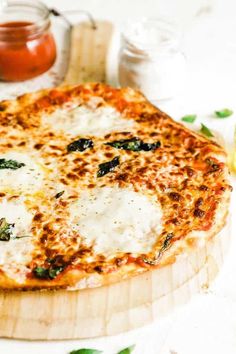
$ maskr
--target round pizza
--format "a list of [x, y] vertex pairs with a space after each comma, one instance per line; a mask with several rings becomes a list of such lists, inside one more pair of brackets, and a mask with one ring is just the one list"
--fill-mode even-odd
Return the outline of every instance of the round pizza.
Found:
[[179, 124], [148, 102], [142, 94], [129, 88], [116, 89], [102, 84], [92, 84], [60, 87], [23, 95], [14, 100], [0, 102], [0, 289], [50, 289], [57, 288], [80, 289], [88, 287], [95, 287], [114, 282], [175, 262], [176, 257], [202, 246], [222, 229], [226, 221], [231, 189], [229, 182], [224, 149], [217, 144]]

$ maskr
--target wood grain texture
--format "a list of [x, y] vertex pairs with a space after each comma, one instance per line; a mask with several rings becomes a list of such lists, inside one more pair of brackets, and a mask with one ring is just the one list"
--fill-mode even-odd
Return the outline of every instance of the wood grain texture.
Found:
[[222, 232], [204, 247], [189, 254], [185, 257], [180, 256], [174, 264], [141, 275], [119, 283], [104, 287], [77, 291], [5, 292], [0, 292], [0, 336], [4, 337], [21, 338], [35, 340], [86, 338], [100, 336], [112, 335], [139, 327], [149, 323], [153, 320], [168, 313], [175, 308], [189, 301], [192, 296], [209, 285], [219, 271], [227, 251], [230, 239], [230, 226], [228, 225]]
[[64, 80], [63, 84], [77, 84], [83, 82], [106, 82], [106, 64], [107, 54], [113, 31], [113, 27], [112, 23], [105, 21], [96, 21], [96, 29], [92, 28], [90, 23], [84, 22], [74, 26], [71, 33], [71, 49], [68, 70]]

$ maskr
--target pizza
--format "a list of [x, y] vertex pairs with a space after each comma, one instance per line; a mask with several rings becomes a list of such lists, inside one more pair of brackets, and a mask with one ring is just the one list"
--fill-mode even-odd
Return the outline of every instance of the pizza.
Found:
[[0, 102], [0, 289], [54, 289], [58, 288], [79, 289], [109, 284], [174, 262], [178, 256], [202, 246], [222, 229], [226, 221], [231, 191], [226, 163], [226, 152], [219, 145], [177, 123], [146, 100], [142, 94], [129, 88], [114, 88], [101, 84], [94, 83], [74, 86], [64, 86], [23, 95], [14, 100]]

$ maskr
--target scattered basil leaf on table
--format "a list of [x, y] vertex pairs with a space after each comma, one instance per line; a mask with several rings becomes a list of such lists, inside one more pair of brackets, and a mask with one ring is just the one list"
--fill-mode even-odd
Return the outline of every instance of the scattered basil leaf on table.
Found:
[[17, 161], [15, 160], [8, 160], [4, 158], [1, 158], [0, 161], [0, 169], [10, 169], [15, 170], [20, 168], [24, 166], [25, 166], [25, 164]]
[[214, 137], [214, 136], [210, 129], [202, 123], [201, 122], [201, 127], [200, 132], [206, 136], [209, 137]]
[[5, 218], [1, 218], [0, 221], [0, 241], [9, 241], [11, 237], [14, 226], [14, 224], [11, 224], [7, 222]]
[[226, 118], [232, 115], [233, 113], [233, 111], [229, 109], [225, 108], [224, 109], [217, 111], [215, 111], [215, 115], [219, 118]]
[[113, 160], [100, 164], [99, 165], [99, 169], [97, 173], [97, 177], [101, 177], [114, 170], [116, 166], [118, 166], [120, 162], [119, 161], [119, 156], [116, 156]]
[[78, 350], [74, 350], [69, 353], [70, 354], [99, 354], [103, 352], [95, 349], [80, 349]]
[[183, 117], [182, 116], [181, 120], [188, 123], [194, 123], [197, 117], [197, 115], [187, 115]]
[[134, 351], [135, 345], [133, 345], [131, 346], [126, 348], [117, 353], [118, 354], [128, 354], [132, 353], [133, 349]]

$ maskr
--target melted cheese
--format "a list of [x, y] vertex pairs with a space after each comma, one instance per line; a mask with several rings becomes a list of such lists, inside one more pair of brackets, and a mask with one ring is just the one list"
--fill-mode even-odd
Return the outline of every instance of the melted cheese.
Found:
[[50, 116], [44, 117], [43, 122], [45, 124], [50, 124], [52, 128], [74, 136], [101, 136], [114, 131], [127, 131], [133, 126], [133, 122], [134, 121], [122, 118], [119, 112], [112, 107], [104, 107], [94, 108], [90, 105], [91, 106], [79, 106], [70, 110], [66, 109], [59, 109], [54, 112]]
[[28, 156], [28, 155], [17, 152], [9, 152], [4, 154], [0, 154], [0, 158], [3, 158], [7, 160], [16, 160], [17, 162], [24, 163], [25, 165], [15, 170], [11, 169], [0, 169], [0, 190], [12, 190], [18, 192], [26, 191], [33, 192], [41, 188], [44, 173], [42, 168], [39, 164], [35, 163], [33, 159]]
[[127, 189], [106, 187], [102, 188], [97, 188], [92, 191], [83, 191], [78, 201], [71, 206], [71, 216], [73, 224], [73, 228], [77, 228], [82, 238], [82, 242], [87, 246], [93, 246], [94, 253], [99, 253], [111, 255], [117, 252], [146, 253], [150, 251], [157, 240], [162, 228], [162, 211], [159, 203], [140, 193]]
[[[16, 201], [9, 201], [3, 200], [0, 204], [0, 218], [5, 218], [7, 222], [14, 225], [11, 237], [9, 241], [0, 241], [0, 265], [2, 265], [2, 269], [5, 270], [8, 276], [14, 278], [16, 277], [16, 269], [19, 269], [19, 265], [21, 268], [21, 272], [17, 274], [19, 274], [23, 281], [24, 276], [24, 272], [27, 270], [25, 266], [31, 259], [31, 253], [33, 249], [31, 233], [31, 225], [33, 216], [27, 209], [22, 198], [21, 198]], [[17, 238], [15, 237], [21, 237], [23, 236], [28, 236], [30, 237]]]

